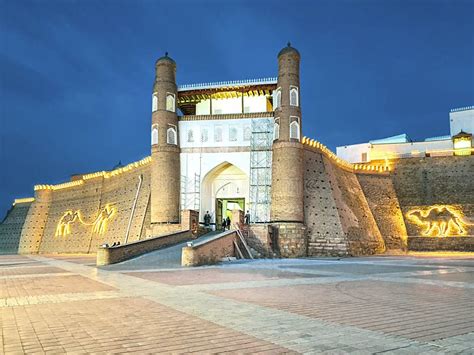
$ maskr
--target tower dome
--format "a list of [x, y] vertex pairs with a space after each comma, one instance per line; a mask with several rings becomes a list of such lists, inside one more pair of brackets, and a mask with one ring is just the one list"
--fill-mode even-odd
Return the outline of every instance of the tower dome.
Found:
[[300, 55], [298, 51], [298, 50], [293, 47], [292, 47], [290, 42], [288, 42], [286, 47], [285, 47], [278, 53], [278, 57], [279, 57], [284, 54], [291, 53], [296, 53], [299, 57]]
[[172, 58], [168, 56], [168, 52], [165, 52], [165, 55], [157, 59], [156, 63], [157, 63], [161, 61], [168, 61], [174, 64], [176, 64], [176, 63]]

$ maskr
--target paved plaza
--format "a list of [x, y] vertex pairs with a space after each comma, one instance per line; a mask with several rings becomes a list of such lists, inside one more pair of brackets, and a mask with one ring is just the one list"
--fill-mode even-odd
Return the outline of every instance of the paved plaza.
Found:
[[263, 260], [225, 263], [217, 266], [181, 269], [168, 262], [164, 268], [150, 258], [99, 269], [94, 266], [94, 257], [84, 255], [28, 256], [8, 255], [0, 256], [0, 353], [10, 354], [25, 353], [222, 353], [395, 353], [399, 354], [444, 353], [474, 353], [474, 256], [468, 254], [422, 255], [349, 258]]

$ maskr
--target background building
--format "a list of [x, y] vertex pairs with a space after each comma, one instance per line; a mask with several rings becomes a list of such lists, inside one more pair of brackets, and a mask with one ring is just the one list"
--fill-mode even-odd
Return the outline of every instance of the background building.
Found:
[[450, 134], [443, 136], [426, 138], [424, 141], [413, 141], [405, 134], [374, 140], [364, 143], [343, 146], [339, 146], [336, 150], [338, 157], [352, 163], [365, 163], [373, 161], [391, 159], [414, 157], [437, 156], [446, 156], [471, 154], [472, 142], [472, 135], [474, 131], [474, 106], [470, 106], [460, 108], [452, 109], [449, 114], [450, 124]]

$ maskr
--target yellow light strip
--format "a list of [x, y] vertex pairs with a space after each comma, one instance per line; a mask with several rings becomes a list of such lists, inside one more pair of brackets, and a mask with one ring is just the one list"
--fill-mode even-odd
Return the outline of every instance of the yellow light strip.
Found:
[[82, 177], [83, 180], [86, 180], [98, 177], [108, 178], [119, 175], [126, 172], [130, 171], [134, 169], [145, 165], [151, 162], [151, 157], [149, 156], [139, 161], [131, 163], [123, 167], [109, 172], [105, 171], [102, 171], [84, 175]]
[[[458, 149], [446, 149], [444, 150], [426, 150], [427, 155], [428, 154], [445, 153], [455, 153]], [[459, 148], [462, 150], [471, 151], [469, 152], [474, 153], [474, 148]]]
[[73, 181], [59, 184], [55, 185], [35, 185], [34, 188], [35, 191], [40, 190], [58, 190], [72, 187], [80, 185], [81, 185], [85, 182], [82, 180], [75, 180], [77, 181]]
[[347, 169], [353, 172], [357, 171], [375, 173], [386, 173], [390, 171], [388, 164], [384, 165], [355, 164], [350, 163], [344, 160], [339, 157], [323, 144], [313, 139], [307, 137], [303, 137], [302, 144], [315, 149], [321, 152], [327, 157], [336, 163], [339, 167]]
[[17, 204], [26, 203], [34, 202], [35, 200], [35, 198], [31, 197], [29, 198], [23, 198], [15, 199], [13, 203], [13, 206]]
[[84, 181], [95, 178], [100, 177], [107, 179], [121, 174], [146, 165], [152, 161], [150, 156], [136, 162], [131, 163], [121, 168], [110, 171], [103, 171], [87, 174], [82, 176], [82, 179], [55, 185], [35, 185], [34, 190], [57, 190], [66, 188], [73, 187], [84, 184]]

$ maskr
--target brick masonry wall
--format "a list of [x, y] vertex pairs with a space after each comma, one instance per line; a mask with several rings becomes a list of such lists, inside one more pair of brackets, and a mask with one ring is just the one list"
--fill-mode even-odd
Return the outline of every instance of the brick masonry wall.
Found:
[[384, 241], [373, 216], [356, 175], [340, 168], [320, 153], [306, 150], [305, 155], [305, 223], [307, 227], [308, 249], [308, 255], [329, 255], [333, 256], [360, 255], [368, 255], [383, 252], [385, 248]]
[[245, 223], [242, 227], [242, 232], [244, 236], [249, 247], [255, 250], [261, 255], [265, 257], [272, 257], [274, 254], [274, 246], [272, 245], [272, 241], [269, 234], [269, 224], [263, 223], [265, 224], [260, 224], [255, 224], [245, 225]]
[[48, 215], [52, 199], [52, 194], [51, 190], [35, 191], [35, 200], [31, 205], [28, 211], [26, 219], [21, 232], [20, 243], [18, 250], [19, 254], [31, 254], [38, 253], [45, 229], [45, 226], [48, 219]]
[[8, 254], [17, 253], [19, 248], [21, 233], [22, 229], [27, 217], [31, 202], [27, 203], [23, 203], [15, 204], [8, 212], [5, 218], [0, 225], [0, 254]]
[[234, 242], [237, 238], [237, 233], [234, 231], [231, 231], [224, 233], [213, 239], [201, 243], [197, 242], [196, 245], [190, 247], [188, 246], [182, 248], [182, 266], [193, 266], [214, 264], [220, 261], [222, 258], [227, 257], [236, 256]]
[[[149, 231], [146, 227], [150, 219], [149, 212], [150, 178], [149, 165], [144, 165], [131, 170], [108, 178], [98, 177], [91, 179], [85, 180], [84, 184], [57, 190], [41, 190], [36, 193], [49, 193], [51, 197], [49, 202], [43, 202], [37, 199], [31, 206], [23, 231], [20, 243], [20, 251], [24, 253], [95, 253], [100, 244], [117, 242], [124, 243], [139, 182], [139, 176], [142, 175], [143, 179], [132, 218], [128, 238], [128, 242], [144, 239]], [[80, 210], [85, 225], [76, 220], [71, 225], [71, 233], [63, 236], [55, 236], [57, 225], [64, 213], [69, 210], [74, 211]], [[95, 233], [91, 225], [107, 204], [117, 209], [107, 225], [104, 234]], [[44, 227], [44, 232], [40, 232]]]
[[304, 198], [305, 206], [305, 223], [307, 227], [308, 249], [308, 255], [313, 256], [323, 255], [344, 256], [349, 254], [348, 247], [348, 243], [345, 237], [339, 217], [336, 204], [332, 194], [332, 188], [321, 154], [305, 150], [305, 192]]
[[[434, 205], [451, 205], [461, 210], [466, 219], [474, 223], [474, 156], [417, 158], [401, 159], [394, 162], [393, 171], [391, 175], [393, 183], [405, 220], [408, 236], [419, 236], [424, 228], [413, 223], [406, 215], [410, 210], [417, 208], [426, 209]], [[466, 226], [470, 235], [474, 235], [474, 224]]]
[[402, 212], [395, 191], [391, 178], [388, 176], [373, 174], [357, 174], [358, 179], [372, 213], [374, 217], [385, 243], [387, 249], [397, 249], [406, 250], [407, 245], [406, 239], [407, 233]]
[[463, 237], [446, 237], [442, 238], [438, 237], [408, 237], [408, 246], [409, 250], [414, 251], [465, 251], [474, 252], [474, 236], [465, 236]]
[[272, 234], [276, 234], [277, 246], [277, 253], [282, 257], [289, 258], [300, 257], [304, 257], [308, 255], [307, 246], [306, 231], [306, 227], [301, 223], [278, 223], [272, 225]]

